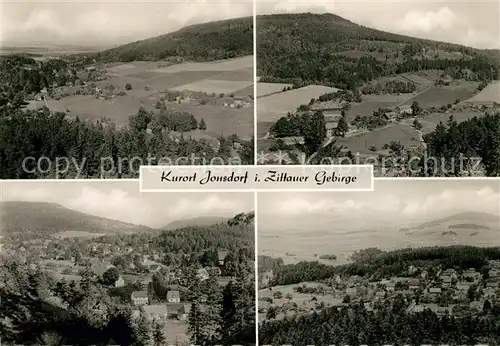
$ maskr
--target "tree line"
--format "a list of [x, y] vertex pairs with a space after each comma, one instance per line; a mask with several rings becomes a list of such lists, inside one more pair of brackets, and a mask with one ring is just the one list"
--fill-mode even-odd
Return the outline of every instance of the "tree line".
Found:
[[274, 273], [271, 285], [287, 285], [313, 281], [322, 281], [337, 276], [352, 276], [357, 275], [374, 279], [392, 276], [403, 276], [408, 273], [410, 266], [418, 266], [429, 267], [441, 266], [445, 268], [453, 268], [460, 272], [470, 268], [481, 270], [488, 265], [488, 260], [500, 260], [500, 248], [496, 247], [486, 248], [481, 248], [469, 246], [451, 246], [447, 247], [437, 247], [404, 249], [387, 252], [376, 249], [366, 249], [355, 253], [351, 258], [353, 262], [338, 266], [328, 265], [315, 261], [305, 261], [294, 264], [282, 265], [278, 266]]
[[267, 345], [287, 345], [291, 344], [302, 345], [371, 345], [375, 346], [390, 345], [416, 345], [433, 344], [472, 345], [479, 344], [498, 345], [500, 332], [500, 325], [497, 321], [500, 317], [500, 306], [497, 302], [479, 316], [474, 316], [470, 313], [459, 317], [447, 315], [441, 316], [430, 310], [410, 314], [401, 309], [401, 305], [388, 303], [375, 311], [367, 311], [362, 303], [355, 303], [348, 307], [339, 308], [330, 307], [310, 315], [263, 322], [259, 327], [259, 343]]
[[[319, 84], [353, 90], [374, 79], [399, 73], [412, 72], [428, 69], [438, 69], [443, 70], [452, 69], [457, 71], [470, 70], [476, 75], [477, 80], [486, 81], [499, 79], [499, 64], [491, 55], [479, 50], [445, 43], [419, 39], [384, 32], [360, 26], [334, 15], [294, 14], [283, 15], [259, 16], [257, 31], [258, 42], [257, 57], [258, 74], [263, 77], [261, 81], [300, 84]], [[462, 54], [461, 59], [417, 57], [423, 48], [439, 49], [448, 52], [458, 52]], [[356, 55], [339, 54], [351, 51], [360, 52]]]

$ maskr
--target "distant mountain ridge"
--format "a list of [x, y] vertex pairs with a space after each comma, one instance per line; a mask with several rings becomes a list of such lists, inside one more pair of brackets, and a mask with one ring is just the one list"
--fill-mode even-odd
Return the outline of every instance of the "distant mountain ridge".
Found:
[[0, 203], [2, 229], [4, 233], [10, 236], [14, 234], [20, 234], [28, 236], [31, 234], [36, 234], [42, 236], [51, 236], [61, 232], [81, 232], [101, 234], [134, 233], [138, 232], [153, 231], [154, 229], [148, 227], [91, 215], [70, 209], [56, 203], [40, 202], [2, 202]]
[[134, 233], [167, 230], [173, 230], [191, 227], [209, 227], [216, 224], [225, 223], [232, 219], [231, 217], [219, 216], [207, 216], [176, 220], [160, 228], [153, 228], [142, 225], [138, 225], [117, 220], [92, 215], [65, 207], [57, 203], [43, 202], [8, 201], [0, 203], [1, 217], [0, 223], [2, 231], [7, 235], [19, 234], [21, 233], [25, 235], [36, 234], [46, 236], [52, 236], [58, 233], [65, 232], [82, 232], [103, 235], [112, 235], [122, 233]]
[[403, 232], [410, 233], [428, 230], [430, 229], [439, 228], [446, 232], [454, 233], [464, 231], [472, 231], [479, 232], [483, 231], [496, 230], [500, 231], [500, 216], [491, 213], [471, 211], [467, 211], [430, 221], [411, 227], [401, 228], [400, 231]]
[[423, 228], [436, 226], [444, 223], [451, 222], [462, 222], [464, 221], [472, 223], [486, 222], [487, 223], [495, 223], [498, 225], [500, 222], [500, 216], [488, 213], [482, 212], [468, 211], [459, 213], [433, 221], [424, 223], [414, 228], [419, 229]]

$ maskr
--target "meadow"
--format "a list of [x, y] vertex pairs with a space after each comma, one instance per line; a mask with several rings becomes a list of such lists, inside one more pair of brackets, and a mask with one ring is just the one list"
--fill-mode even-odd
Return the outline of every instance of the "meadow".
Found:
[[297, 109], [300, 105], [307, 104], [313, 98], [315, 99], [323, 94], [336, 92], [339, 89], [316, 85], [310, 85], [308, 86], [259, 98], [257, 105], [257, 122], [265, 122], [276, 121], [287, 114], [288, 112], [292, 112]]
[[401, 124], [390, 124], [392, 125], [372, 131], [350, 136], [351, 137], [340, 138], [336, 140], [337, 145], [339, 145], [349, 148], [353, 153], [368, 154], [376, 154], [368, 148], [373, 146], [376, 148], [376, 152], [380, 151], [386, 143], [387, 145], [392, 141], [399, 142], [406, 148], [408, 148], [419, 145], [420, 141], [418, 132], [414, 129], [408, 126]]
[[[156, 62], [140, 61], [110, 66], [106, 68], [107, 76], [105, 80], [93, 83], [98, 87], [102, 89], [110, 85], [127, 93], [123, 96], [116, 96], [108, 100], [99, 99], [89, 95], [74, 95], [63, 97], [58, 100], [51, 99], [47, 100], [48, 107], [54, 110], [66, 113], [69, 117], [79, 117], [83, 120], [98, 120], [105, 118], [114, 122], [119, 126], [128, 125], [130, 115], [136, 114], [139, 108], [143, 107], [148, 110], [154, 110], [155, 103], [168, 91], [204, 92], [209, 95], [230, 94], [247, 97], [253, 94], [253, 57], [248, 57], [204, 63], [184, 63], [161, 67]], [[216, 136], [236, 134], [243, 138], [249, 139], [253, 134], [253, 108], [229, 109], [224, 107], [222, 103], [199, 105], [194, 102], [182, 104], [167, 104], [167, 108], [181, 110], [191, 113], [200, 121], [203, 117], [207, 125], [208, 131]], [[30, 103], [29, 108], [39, 108], [46, 103], [41, 101]], [[132, 90], [124, 90], [127, 83], [132, 86]]]
[[372, 116], [373, 112], [378, 110], [380, 108], [389, 108], [397, 106], [397, 105], [410, 99], [415, 94], [405, 94], [401, 95], [362, 95], [362, 102], [358, 103], [353, 103], [349, 110], [347, 112], [348, 121], [351, 122], [358, 116]]
[[[465, 112], [441, 113], [434, 113], [428, 116], [424, 117], [418, 118], [418, 120], [423, 127], [419, 130], [424, 134], [430, 133], [435, 130], [436, 126], [441, 122], [446, 123], [449, 119], [450, 115], [453, 115], [454, 120], [458, 123], [466, 121], [474, 117], [482, 117], [484, 114], [484, 112], [472, 111], [463, 111]], [[412, 127], [413, 122], [413, 118], [409, 118], [402, 121], [402, 123]]]
[[257, 85], [257, 96], [258, 98], [266, 96], [277, 93], [282, 92], [284, 88], [287, 88], [292, 86], [291, 84], [277, 83], [272, 83], [258, 82]]
[[500, 81], [495, 81], [491, 83], [479, 93], [475, 95], [466, 101], [473, 103], [489, 103], [493, 102], [500, 103]]
[[421, 107], [425, 108], [436, 107], [438, 108], [450, 104], [454, 104], [456, 100], [463, 101], [468, 99], [472, 97], [477, 91], [477, 86], [464, 86], [463, 88], [445, 87], [431, 87], [425, 91], [410, 99], [406, 101], [403, 105], [410, 105], [414, 102], [417, 101]]

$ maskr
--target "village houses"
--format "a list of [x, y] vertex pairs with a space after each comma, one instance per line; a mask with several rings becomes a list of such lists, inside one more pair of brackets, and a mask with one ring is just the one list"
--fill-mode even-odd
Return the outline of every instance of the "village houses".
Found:
[[167, 301], [170, 303], [180, 303], [180, 295], [179, 291], [173, 290], [167, 292]]
[[146, 317], [149, 321], [153, 321], [163, 323], [167, 321], [168, 317], [168, 310], [166, 305], [164, 304], [156, 304], [154, 305], [147, 305], [143, 307], [144, 313]]
[[132, 291], [131, 297], [132, 303], [136, 306], [147, 305], [149, 302], [148, 294], [147, 291], [134, 291], [133, 293]]

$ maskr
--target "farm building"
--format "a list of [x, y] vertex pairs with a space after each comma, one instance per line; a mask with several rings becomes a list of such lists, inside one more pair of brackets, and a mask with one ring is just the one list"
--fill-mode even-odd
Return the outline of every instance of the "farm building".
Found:
[[321, 111], [324, 113], [338, 113], [340, 114], [344, 106], [340, 103], [331, 101], [327, 101], [329, 102], [325, 102], [315, 103], [309, 108], [313, 111]]
[[338, 126], [339, 122], [343, 115], [339, 114], [334, 114], [336, 115], [325, 115], [327, 137], [331, 137], [335, 136], [336, 130]]
[[168, 317], [168, 310], [166, 305], [164, 304], [157, 304], [153, 305], [149, 305], [144, 307], [144, 313], [146, 317], [149, 321], [166, 322], [166, 321]]
[[334, 137], [335, 135], [336, 130], [338, 127], [338, 122], [328, 122], [330, 123], [326, 123], [326, 136], [329, 137]]
[[413, 111], [411, 107], [412, 106], [406, 105], [402, 106], [400, 106], [395, 108], [395, 112], [399, 113], [400, 114], [405, 114], [409, 115], [413, 114]]
[[224, 107], [227, 108], [245, 108], [250, 106], [250, 103], [241, 99], [235, 99], [237, 98], [224, 102]]
[[391, 122], [395, 121], [397, 117], [397, 113], [394, 111], [389, 111], [384, 114], [384, 118], [388, 121]]

